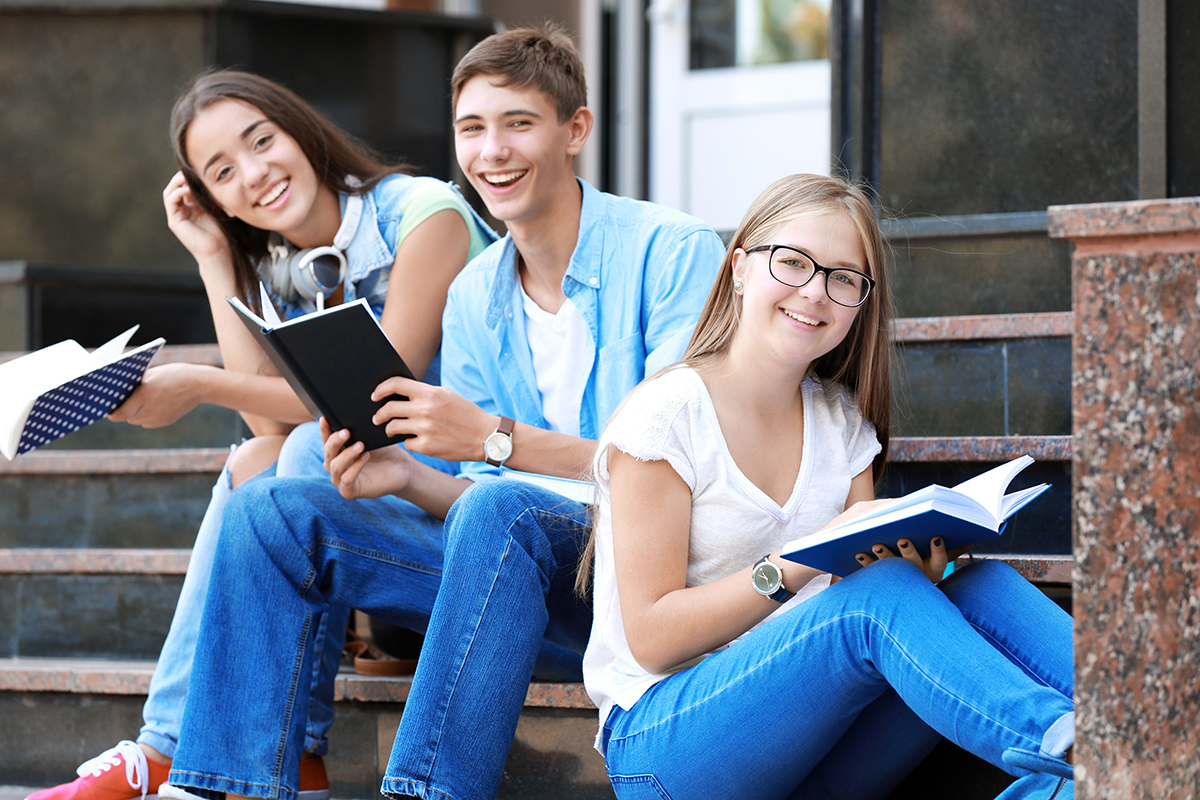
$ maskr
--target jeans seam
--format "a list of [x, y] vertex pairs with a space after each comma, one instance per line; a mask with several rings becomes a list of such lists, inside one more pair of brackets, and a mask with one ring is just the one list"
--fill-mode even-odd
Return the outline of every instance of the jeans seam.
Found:
[[398, 559], [380, 551], [352, 546], [338, 539], [322, 537], [317, 537], [316, 545], [355, 554], [373, 560], [439, 577], [442, 570], [422, 564], [404, 559]]

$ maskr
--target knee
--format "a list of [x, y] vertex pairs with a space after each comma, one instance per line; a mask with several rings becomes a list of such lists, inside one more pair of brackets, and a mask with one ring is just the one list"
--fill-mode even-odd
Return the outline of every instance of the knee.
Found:
[[550, 549], [544, 523], [546, 504], [536, 489], [514, 480], [487, 479], [476, 482], [457, 499], [446, 518], [445, 539], [447, 551], [464, 547], [476, 552], [507, 547], [513, 542], [534, 556]]
[[244, 442], [235, 449], [229, 460], [229, 469], [232, 485], [235, 488], [262, 472], [275, 462], [278, 457], [285, 438], [281, 435], [266, 435], [255, 437]]

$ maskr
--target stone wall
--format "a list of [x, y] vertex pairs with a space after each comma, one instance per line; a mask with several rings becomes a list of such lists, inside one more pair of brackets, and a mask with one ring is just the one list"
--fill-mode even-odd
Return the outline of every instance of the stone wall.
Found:
[[1194, 738], [1200, 714], [1200, 394], [1200, 198], [1050, 208], [1050, 235], [1074, 242], [1073, 425], [1074, 447], [1074, 588], [1077, 725], [1077, 798], [1084, 799], [1182, 800], [1200, 796], [1200, 751]]

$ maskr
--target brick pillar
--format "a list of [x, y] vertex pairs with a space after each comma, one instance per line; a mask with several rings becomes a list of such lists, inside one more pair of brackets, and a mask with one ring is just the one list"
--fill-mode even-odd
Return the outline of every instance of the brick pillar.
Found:
[[1073, 241], [1073, 521], [1078, 799], [1169, 800], [1200, 797], [1200, 361], [1200, 198], [1050, 207], [1050, 236]]

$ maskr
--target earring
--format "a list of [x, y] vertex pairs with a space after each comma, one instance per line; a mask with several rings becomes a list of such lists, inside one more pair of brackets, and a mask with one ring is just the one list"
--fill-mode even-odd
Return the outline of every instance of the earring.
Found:
[[736, 280], [734, 284], [734, 292], [740, 294], [743, 288], [744, 284], [742, 280]]

